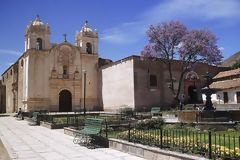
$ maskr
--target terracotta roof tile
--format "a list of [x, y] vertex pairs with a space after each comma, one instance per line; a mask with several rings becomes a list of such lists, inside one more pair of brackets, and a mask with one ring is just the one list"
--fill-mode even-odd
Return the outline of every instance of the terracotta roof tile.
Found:
[[240, 68], [236, 69], [227, 71], [220, 72], [214, 77], [212, 78], [215, 79], [221, 78], [225, 77], [239, 75], [240, 77]]
[[215, 89], [221, 89], [219, 90], [228, 89], [240, 87], [240, 79], [232, 79], [234, 80], [229, 80], [221, 81], [213, 82], [210, 86], [210, 88]]

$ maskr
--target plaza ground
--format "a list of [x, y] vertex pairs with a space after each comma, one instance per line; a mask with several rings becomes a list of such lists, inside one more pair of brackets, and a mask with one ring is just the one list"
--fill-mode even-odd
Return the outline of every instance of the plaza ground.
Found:
[[[61, 160], [65, 160], [69, 159], [74, 160], [74, 159], [83, 160], [142, 160], [144, 159], [125, 153], [121, 152], [108, 148], [89, 149], [85, 147], [73, 143], [73, 137], [64, 134], [63, 129], [59, 130], [52, 130], [39, 126], [30, 126], [27, 121], [23, 121], [17, 120], [12, 117], [0, 117], [0, 138], [6, 149], [9, 155], [10, 159], [27, 160], [55, 160], [53, 159]], [[5, 154], [1, 154], [0, 159], [8, 159], [8, 156], [5, 151]], [[0, 145], [0, 153], [4, 153], [4, 148]]]

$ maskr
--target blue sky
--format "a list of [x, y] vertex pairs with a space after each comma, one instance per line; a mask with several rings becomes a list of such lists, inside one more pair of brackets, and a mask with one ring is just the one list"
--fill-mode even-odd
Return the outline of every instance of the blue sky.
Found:
[[42, 21], [49, 24], [51, 29], [51, 42], [60, 44], [63, 40], [63, 34], [66, 33], [68, 42], [74, 43], [74, 36], [76, 32], [80, 30], [86, 20], [88, 20], [91, 27], [98, 30], [99, 34], [99, 53], [100, 57], [116, 60], [126, 57], [133, 54], [139, 54], [147, 42], [146, 31], [150, 24], [156, 24], [164, 21], [175, 20], [180, 20], [190, 28], [207, 28], [218, 36], [218, 45], [221, 49], [225, 58], [226, 58], [240, 50], [239, 40], [240, 34], [240, 0], [148, 0], [72, 0], [43, 0], [39, 1], [35, 0], [0, 0], [0, 73], [2, 73], [24, 52], [24, 34], [26, 27], [30, 21], [34, 20], [38, 13]]

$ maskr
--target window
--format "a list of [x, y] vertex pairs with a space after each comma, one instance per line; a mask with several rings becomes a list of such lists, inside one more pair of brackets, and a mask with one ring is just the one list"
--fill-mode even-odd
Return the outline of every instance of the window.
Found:
[[89, 43], [86, 43], [86, 51], [88, 54], [92, 54], [92, 47], [91, 43], [87, 42]]
[[36, 47], [37, 50], [42, 50], [42, 39], [41, 38], [37, 38]]
[[228, 92], [223, 92], [223, 95], [224, 103], [228, 103]]
[[68, 68], [65, 64], [63, 67], [63, 78], [68, 78]]
[[155, 75], [150, 75], [150, 87], [157, 87], [157, 76]]
[[2, 81], [4, 82], [4, 77], [3, 75]]
[[10, 75], [12, 75], [12, 68], [10, 71]]
[[240, 92], [236, 92], [237, 99], [237, 103], [240, 103]]

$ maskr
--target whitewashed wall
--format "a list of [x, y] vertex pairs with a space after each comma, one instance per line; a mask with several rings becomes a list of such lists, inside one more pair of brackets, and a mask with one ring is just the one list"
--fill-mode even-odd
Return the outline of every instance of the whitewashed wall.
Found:
[[[237, 104], [237, 96], [236, 92], [240, 92], [240, 87], [232, 89], [229, 89], [225, 90], [216, 92], [216, 94], [214, 94], [211, 96], [212, 100], [213, 103], [222, 104], [224, 104], [223, 93], [224, 92], [228, 92], [228, 104]], [[206, 101], [206, 97], [205, 94], [202, 94], [202, 97], [204, 102]], [[217, 95], [220, 95], [220, 99], [218, 99]]]
[[102, 69], [102, 92], [103, 104], [104, 110], [117, 110], [122, 106], [126, 105], [130, 107], [134, 108], [134, 85], [133, 64], [133, 60], [126, 60], [128, 61], [124, 61], [117, 64], [115, 64], [104, 69]]

